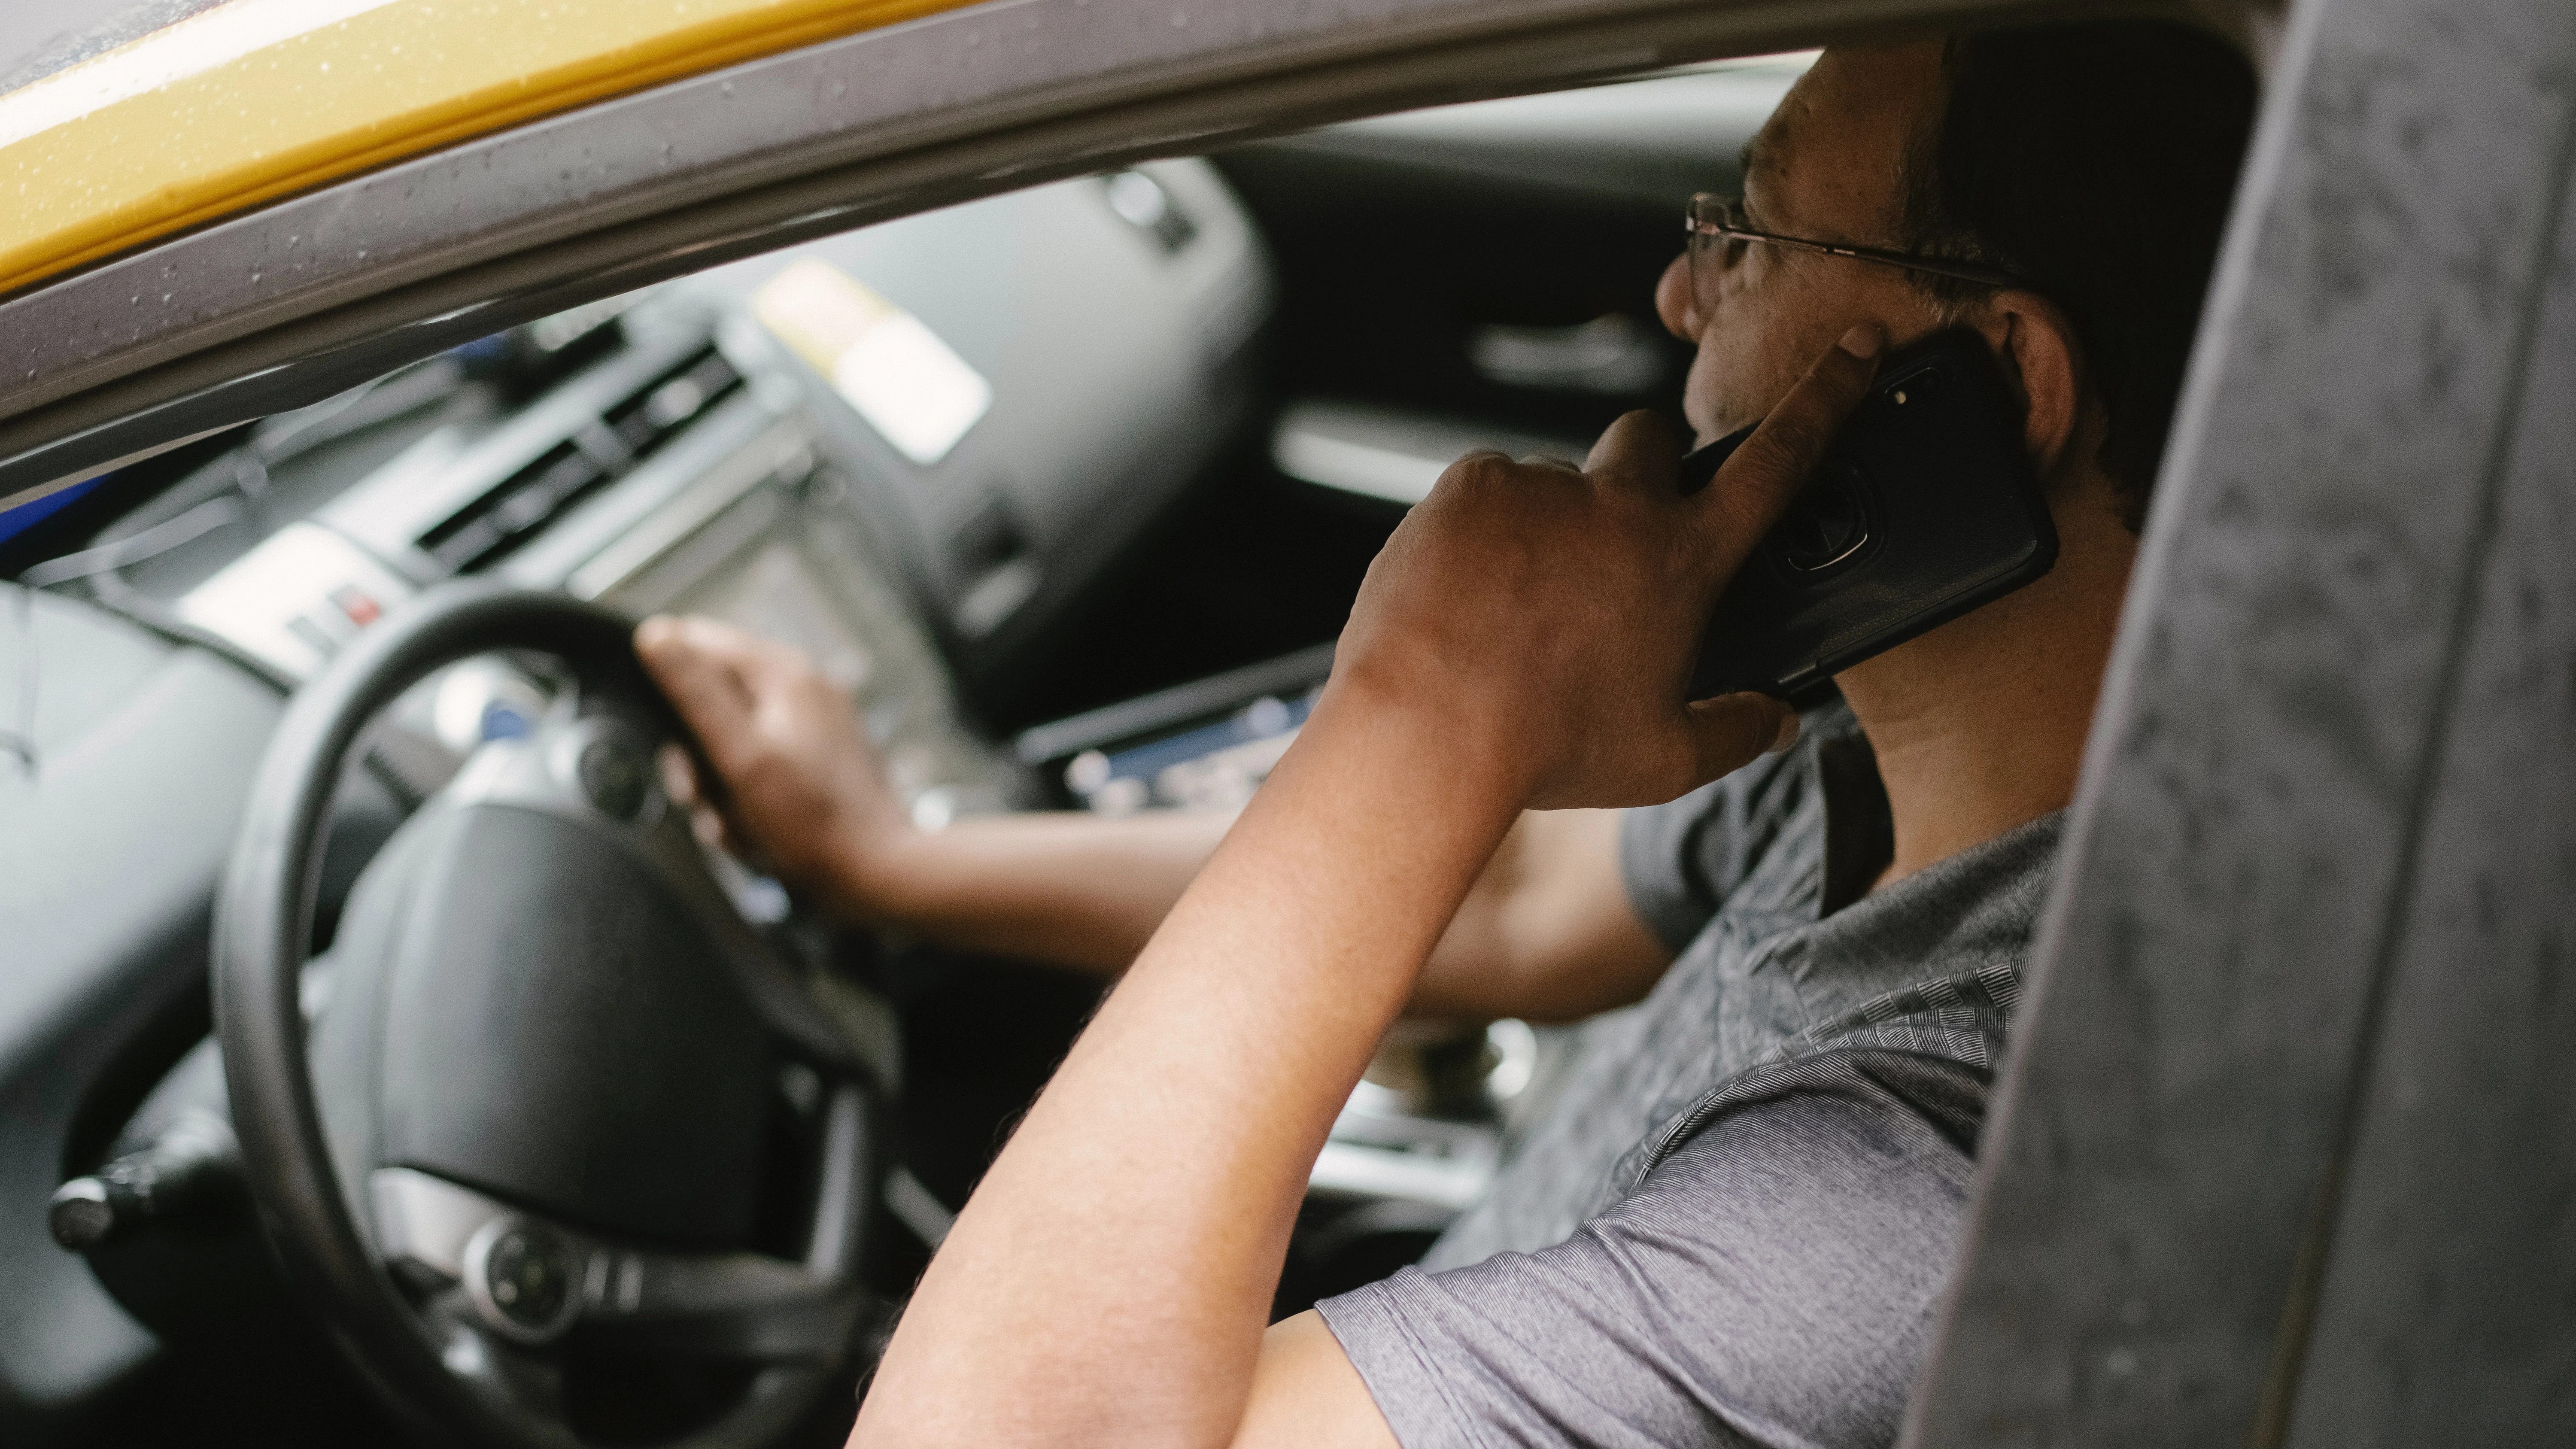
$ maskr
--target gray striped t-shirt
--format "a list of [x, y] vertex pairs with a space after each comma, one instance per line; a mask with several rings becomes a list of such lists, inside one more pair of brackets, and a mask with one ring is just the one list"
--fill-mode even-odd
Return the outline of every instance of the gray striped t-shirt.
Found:
[[1872, 893], [1892, 845], [1884, 793], [1858, 726], [1839, 704], [1808, 717], [1800, 744], [1664, 807], [1632, 812], [1622, 831], [1623, 870], [1639, 913], [1679, 954], [1645, 1001], [1585, 1024], [1567, 1085], [1520, 1140], [1488, 1198], [1457, 1221], [1419, 1268], [1318, 1305], [1406, 1449], [1512, 1444], [1865, 1446], [1892, 1443], [1964, 1207], [1989, 1081], [2010, 1024], [2031, 925], [2050, 880], [2062, 816], [2047, 816]]

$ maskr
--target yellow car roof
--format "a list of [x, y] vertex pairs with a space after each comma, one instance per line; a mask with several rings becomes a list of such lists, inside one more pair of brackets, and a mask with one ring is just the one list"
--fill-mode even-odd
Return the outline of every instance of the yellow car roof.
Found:
[[969, 3], [961, 0], [231, 0], [6, 94], [0, 102], [0, 295], [54, 273], [322, 182], [613, 95]]

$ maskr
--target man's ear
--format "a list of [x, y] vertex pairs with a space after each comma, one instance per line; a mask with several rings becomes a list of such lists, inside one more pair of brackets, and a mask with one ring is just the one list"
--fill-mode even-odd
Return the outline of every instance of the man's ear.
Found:
[[1988, 298], [1971, 324], [1987, 340], [2007, 378], [2026, 403], [2025, 444], [2041, 479], [2053, 478], [2063, 465], [2079, 431], [2086, 378], [2082, 352], [2071, 320], [2061, 308], [2035, 293], [2018, 289], [1999, 292]]

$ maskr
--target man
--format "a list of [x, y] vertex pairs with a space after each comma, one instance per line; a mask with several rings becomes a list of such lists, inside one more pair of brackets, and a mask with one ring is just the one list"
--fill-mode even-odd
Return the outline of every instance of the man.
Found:
[[[1453, 467], [1372, 566], [1311, 722], [1240, 820], [1017, 818], [918, 836], [902, 823], [841, 701], [794, 657], [708, 624], [650, 622], [638, 642], [730, 785], [731, 824], [794, 882], [855, 917], [1127, 973], [988, 1174], [921, 1283], [865, 1403], [855, 1439], [873, 1444], [1885, 1444], [1893, 1439], [1967, 1197], [1975, 1138], [2077, 769], [2252, 97], [2243, 62], [2208, 39], [2125, 25], [1827, 52], [1750, 149], [1741, 214], [1695, 206], [1702, 234], [1658, 289], [1665, 322], [1698, 344], [1685, 410], [1701, 440], [1762, 420], [1709, 489], [1683, 500], [1672, 481], [1682, 441], [1643, 413], [1614, 424], [1580, 471], [1476, 455]], [[1983, 337], [2025, 405], [2024, 437], [2062, 541], [2047, 577], [1840, 676], [1842, 703], [1806, 720], [1754, 694], [1684, 704], [1684, 680], [1707, 609], [1869, 385], [1881, 350], [1949, 326]], [[1597, 1022], [1575, 1079], [1495, 1187], [1417, 1269], [1268, 1328], [1262, 1323], [1309, 1165], [1373, 1045], [1399, 1011], [1574, 1018], [1646, 996], [1644, 1007]]]

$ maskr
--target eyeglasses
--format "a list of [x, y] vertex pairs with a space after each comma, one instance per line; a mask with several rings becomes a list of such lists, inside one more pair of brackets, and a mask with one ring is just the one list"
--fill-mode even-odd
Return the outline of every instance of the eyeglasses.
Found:
[[1739, 198], [1704, 191], [1693, 196], [1685, 220], [1688, 238], [1690, 278], [1695, 309], [1704, 317], [1717, 296], [1720, 278], [1741, 257], [1745, 247], [1756, 242], [1806, 252], [1861, 260], [1991, 287], [2025, 288], [2031, 283], [2007, 270], [1899, 251], [1786, 236], [1747, 227]]

